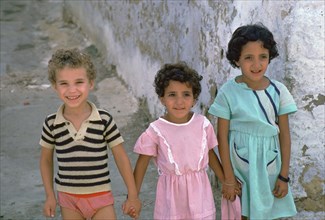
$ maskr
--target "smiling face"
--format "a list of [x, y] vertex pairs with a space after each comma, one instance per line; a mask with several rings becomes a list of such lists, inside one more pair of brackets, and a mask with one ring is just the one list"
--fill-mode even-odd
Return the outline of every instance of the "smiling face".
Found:
[[239, 60], [235, 63], [241, 68], [242, 76], [241, 81], [246, 83], [250, 88], [256, 88], [261, 87], [261, 85], [265, 84], [265, 80], [264, 75], [267, 69], [269, 62], [269, 50], [263, 47], [263, 43], [260, 41], [250, 41], [243, 46], [241, 52]]
[[82, 108], [87, 104], [88, 95], [90, 90], [92, 90], [94, 86], [94, 82], [89, 80], [86, 72], [85, 68], [71, 68], [67, 67], [58, 71], [56, 74], [56, 80], [53, 86], [59, 97], [65, 104], [65, 108], [69, 108], [73, 109]]
[[165, 119], [171, 122], [176, 123], [186, 123], [190, 119], [191, 115], [190, 113], [191, 109], [195, 103], [195, 98], [194, 100], [192, 88], [185, 83], [182, 83], [177, 81], [171, 80], [170, 82], [169, 80], [169, 84], [165, 89], [164, 96], [160, 98], [161, 103], [165, 106], [167, 110], [167, 114], [165, 115]]

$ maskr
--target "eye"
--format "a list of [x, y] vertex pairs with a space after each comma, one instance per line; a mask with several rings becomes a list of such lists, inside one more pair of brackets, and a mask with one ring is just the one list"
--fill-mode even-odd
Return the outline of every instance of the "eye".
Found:
[[168, 97], [174, 97], [175, 95], [175, 93], [170, 93], [169, 92]]
[[264, 59], [268, 59], [268, 55], [264, 54], [266, 55], [262, 55], [261, 58]]
[[63, 86], [68, 84], [65, 82], [59, 82], [58, 84]]
[[247, 60], [251, 60], [253, 58], [250, 56], [248, 56], [243, 59]]
[[193, 95], [190, 93], [185, 93], [184, 96], [187, 97], [191, 97]]

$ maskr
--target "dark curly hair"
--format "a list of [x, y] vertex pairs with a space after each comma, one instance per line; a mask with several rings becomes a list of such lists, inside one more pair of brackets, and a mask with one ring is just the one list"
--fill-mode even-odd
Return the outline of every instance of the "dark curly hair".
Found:
[[194, 99], [197, 99], [201, 92], [201, 86], [200, 81], [201, 81], [203, 77], [197, 73], [194, 69], [190, 68], [185, 62], [178, 62], [180, 63], [170, 64], [165, 64], [157, 73], [155, 77], [154, 84], [155, 90], [158, 96], [159, 97], [163, 97], [166, 87], [168, 87], [169, 83], [170, 80], [177, 81], [183, 83], [185, 83], [192, 87], [192, 88]]
[[96, 76], [96, 71], [93, 63], [91, 60], [90, 56], [82, 52], [79, 49], [75, 48], [73, 49], [58, 49], [52, 56], [48, 64], [48, 78], [51, 83], [51, 84], [55, 84], [56, 80], [56, 73], [66, 67], [73, 68], [80, 68], [82, 67], [86, 69], [87, 76], [89, 80], [95, 80]]
[[231, 39], [228, 44], [228, 50], [226, 56], [230, 63], [234, 68], [240, 68], [235, 64], [240, 58], [242, 47], [246, 44], [251, 41], [260, 41], [263, 43], [263, 47], [269, 50], [269, 64], [271, 60], [279, 55], [273, 35], [262, 23], [257, 23], [257, 24], [241, 26], [242, 27], [237, 28], [233, 34]]

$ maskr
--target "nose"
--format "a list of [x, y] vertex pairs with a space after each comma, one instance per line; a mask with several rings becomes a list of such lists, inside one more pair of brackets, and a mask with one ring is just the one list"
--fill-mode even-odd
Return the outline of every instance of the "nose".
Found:
[[184, 102], [184, 98], [182, 96], [178, 96], [176, 99], [176, 104], [180, 105], [181, 104]]
[[76, 86], [74, 85], [69, 85], [68, 90], [70, 92], [75, 92], [76, 90]]
[[262, 64], [260, 60], [258, 59], [254, 59], [253, 62], [253, 67], [258, 69], [259, 68], [263, 65]]

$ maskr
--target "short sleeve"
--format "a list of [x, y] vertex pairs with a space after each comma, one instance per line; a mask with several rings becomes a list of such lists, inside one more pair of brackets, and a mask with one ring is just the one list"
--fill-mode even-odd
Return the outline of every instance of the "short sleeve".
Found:
[[134, 152], [140, 154], [157, 157], [158, 138], [158, 136], [154, 133], [153, 129], [149, 127], [146, 131], [142, 133], [140, 137], [138, 138], [134, 147]]
[[45, 120], [45, 122], [43, 124], [41, 138], [39, 142], [39, 144], [43, 147], [50, 149], [54, 149], [55, 143], [55, 139], [53, 133], [52, 135], [52, 131], [51, 126], [50, 127], [48, 116]]
[[295, 102], [292, 96], [288, 90], [285, 85], [281, 84], [279, 84], [280, 96], [280, 102], [279, 115], [289, 114], [293, 113], [297, 111], [297, 107]]
[[210, 107], [208, 112], [213, 115], [215, 116], [229, 120], [230, 120], [231, 113], [230, 110], [225, 93], [221, 90], [220, 90], [212, 105]]
[[207, 145], [209, 149], [212, 149], [218, 145], [217, 139], [214, 129], [212, 125], [209, 121], [208, 119], [204, 119], [208, 122], [205, 123], [207, 123], [206, 130], [207, 141]]
[[123, 143], [124, 141], [121, 135], [113, 118], [110, 118], [112, 119], [108, 121], [105, 127], [105, 129], [104, 136], [107, 143], [109, 147], [110, 148], [111, 148], [118, 145], [119, 144]]

